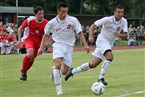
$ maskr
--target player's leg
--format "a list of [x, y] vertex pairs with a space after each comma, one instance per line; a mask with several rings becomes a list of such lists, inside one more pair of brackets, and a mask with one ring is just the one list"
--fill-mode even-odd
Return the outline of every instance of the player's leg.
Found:
[[97, 50], [99, 49], [95, 49], [94, 53], [92, 54], [94, 57], [94, 59], [90, 62], [83, 63], [81, 66], [75, 68], [71, 68], [69, 72], [65, 77], [65, 81], [66, 81], [72, 76], [76, 73], [78, 73], [84, 71], [85, 71], [91, 68], [95, 68], [97, 66], [102, 62], [102, 56], [103, 58], [102, 54]]
[[64, 55], [64, 46], [61, 45], [63, 44], [55, 43], [51, 46], [53, 46], [53, 59], [55, 63], [55, 67], [53, 67], [53, 74], [52, 72], [54, 79], [54, 83], [55, 81], [57, 95], [59, 95], [63, 94], [62, 89], [62, 84], [61, 79], [62, 77], [61, 66]]
[[104, 83], [102, 84], [107, 85], [107, 83], [106, 83], [104, 78], [108, 68], [109, 68], [110, 65], [112, 60], [113, 60], [112, 48], [111, 50], [112, 46], [111, 43], [107, 40], [103, 38], [99, 40], [96, 42], [96, 46], [97, 45], [99, 50], [101, 51], [102, 55], [106, 56], [105, 57], [105, 61], [103, 62], [100, 74], [99, 79], [98, 81]]
[[62, 84], [61, 80], [62, 76], [61, 68], [62, 58], [58, 58], [54, 59], [55, 64], [55, 68], [53, 70], [54, 81], [56, 86], [57, 95], [59, 95], [63, 94], [62, 89]]
[[23, 59], [21, 73], [21, 78], [19, 79], [23, 80], [27, 80], [27, 71], [32, 65], [34, 61], [34, 57], [35, 59], [34, 54], [35, 50], [34, 49], [34, 44], [31, 42], [27, 42], [26, 45], [27, 52]]
[[70, 68], [70, 67], [65, 64], [64, 63], [61, 67], [62, 74], [65, 75], [67, 74]]
[[98, 82], [99, 81], [103, 82], [104, 85], [108, 85], [107, 84], [104, 80], [104, 78], [108, 68], [109, 68], [110, 65], [112, 60], [113, 60], [113, 55], [111, 50], [106, 50], [105, 54], [104, 52], [105, 60], [104, 62], [103, 62], [100, 74], [99, 78]]

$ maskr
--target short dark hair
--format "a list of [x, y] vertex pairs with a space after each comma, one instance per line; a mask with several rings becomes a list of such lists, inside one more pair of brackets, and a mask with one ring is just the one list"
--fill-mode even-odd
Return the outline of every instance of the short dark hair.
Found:
[[114, 9], [114, 11], [119, 8], [119, 9], [123, 9], [125, 8], [121, 5], [117, 5]]
[[38, 7], [34, 8], [34, 14], [35, 14], [39, 13], [37, 12], [44, 9], [40, 6], [36, 6]]
[[57, 6], [57, 10], [60, 10], [61, 7], [67, 8], [69, 6], [65, 3], [59, 3]]

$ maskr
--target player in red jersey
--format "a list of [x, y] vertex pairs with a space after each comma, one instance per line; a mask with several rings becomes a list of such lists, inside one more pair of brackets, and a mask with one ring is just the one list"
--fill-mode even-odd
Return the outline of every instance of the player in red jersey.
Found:
[[39, 49], [42, 37], [44, 33], [44, 28], [48, 21], [45, 19], [44, 18], [44, 11], [42, 7], [39, 6], [34, 9], [35, 17], [30, 17], [23, 21], [21, 25], [18, 30], [18, 39], [17, 46], [19, 46], [21, 42], [21, 38], [22, 32], [24, 29], [24, 28], [29, 27], [29, 34], [27, 38], [25, 40], [25, 45], [27, 53], [26, 54], [24, 58], [23, 59], [22, 64], [21, 75], [20, 80], [24, 80], [23, 81], [27, 80], [27, 72], [29, 68], [30, 70], [30, 66], [31, 67], [33, 63], [35, 58], [36, 58], [38, 49]]

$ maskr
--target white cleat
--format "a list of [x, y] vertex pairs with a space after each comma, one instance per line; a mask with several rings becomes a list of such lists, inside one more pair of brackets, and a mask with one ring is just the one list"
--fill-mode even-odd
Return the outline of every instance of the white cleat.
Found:
[[63, 94], [62, 87], [63, 86], [59, 85], [57, 86], [56, 87], [57, 95], [62, 95]]
[[53, 70], [55, 69], [55, 65], [54, 67], [53, 65], [50, 77], [51, 80], [54, 81], [54, 77]]

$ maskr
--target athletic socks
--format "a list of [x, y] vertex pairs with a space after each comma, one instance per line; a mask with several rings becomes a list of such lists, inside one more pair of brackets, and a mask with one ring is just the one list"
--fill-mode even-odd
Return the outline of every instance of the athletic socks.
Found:
[[55, 69], [53, 69], [53, 73], [54, 79], [56, 86], [57, 86], [61, 85], [61, 81], [62, 75], [61, 70]]
[[107, 60], [106, 59], [103, 63], [100, 74], [99, 79], [104, 78], [106, 72], [111, 63], [111, 61]]
[[83, 71], [88, 70], [90, 67], [89, 63], [90, 64], [89, 62], [82, 64], [81, 66], [77, 67], [72, 70], [72, 74], [73, 74]]
[[32, 60], [26, 55], [23, 60], [22, 65], [22, 71], [21, 69], [22, 74], [26, 74], [27, 70], [32, 66], [33, 62], [34, 61], [30, 61]]

